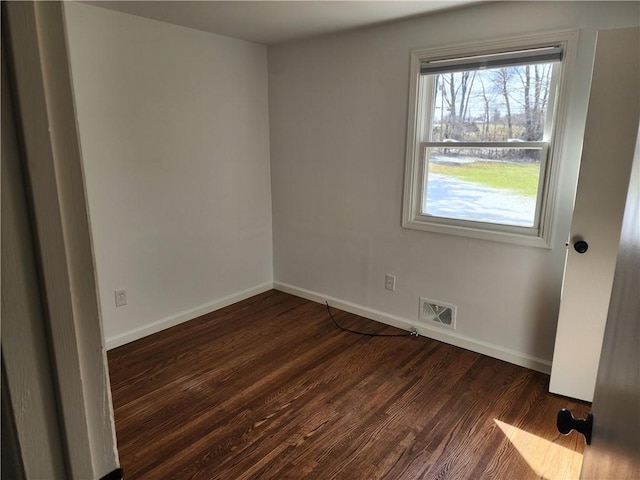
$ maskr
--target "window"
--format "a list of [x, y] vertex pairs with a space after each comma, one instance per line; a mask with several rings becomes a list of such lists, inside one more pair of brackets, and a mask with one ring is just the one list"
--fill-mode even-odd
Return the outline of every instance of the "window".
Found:
[[403, 219], [404, 227], [548, 247], [554, 189], [554, 141], [561, 70], [567, 39], [557, 38], [534, 46], [508, 42], [485, 49], [474, 45], [474, 50], [463, 48], [414, 52], [412, 64], [412, 100], [407, 153], [407, 175]]

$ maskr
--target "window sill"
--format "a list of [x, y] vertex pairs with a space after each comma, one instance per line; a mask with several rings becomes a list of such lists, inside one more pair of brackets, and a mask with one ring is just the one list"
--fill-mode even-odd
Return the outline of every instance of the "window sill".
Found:
[[[492, 228], [482, 228], [483, 223], [477, 222], [459, 221], [442, 219], [445, 223], [437, 221], [429, 221], [428, 217], [419, 216], [409, 219], [403, 218], [402, 227], [408, 229], [418, 230], [465, 237], [527, 246], [547, 249], [551, 249], [551, 245], [544, 236], [540, 236], [538, 231], [532, 229], [532, 233], [528, 234], [515, 231], [509, 231], [509, 226], [504, 226], [504, 230], [496, 230]], [[497, 227], [493, 224], [485, 224], [491, 227]]]

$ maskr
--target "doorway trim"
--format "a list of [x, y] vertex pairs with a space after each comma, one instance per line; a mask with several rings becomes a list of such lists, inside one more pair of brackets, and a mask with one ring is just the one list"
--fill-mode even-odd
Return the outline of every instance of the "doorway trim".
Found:
[[[14, 80], [14, 96], [18, 111], [17, 128], [22, 141], [26, 175], [36, 234], [36, 248], [41, 270], [41, 283], [44, 291], [46, 316], [53, 359], [54, 382], [59, 404], [60, 425], [63, 431], [63, 449], [67, 455], [70, 478], [101, 478], [119, 466], [105, 346], [100, 314], [92, 245], [67, 48], [62, 2], [3, 2], [6, 21], [10, 69]], [[22, 451], [22, 455], [37, 455], [37, 452]]]

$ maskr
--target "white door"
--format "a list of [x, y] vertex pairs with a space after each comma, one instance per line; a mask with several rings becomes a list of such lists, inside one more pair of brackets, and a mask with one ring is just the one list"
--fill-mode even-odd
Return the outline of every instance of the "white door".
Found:
[[[567, 255], [551, 376], [550, 392], [588, 401], [593, 398], [619, 243], [625, 201], [638, 129], [640, 102], [640, 78], [639, 73], [640, 37], [638, 28], [599, 31], [598, 35], [579, 178]], [[588, 249], [583, 253], [576, 252], [576, 244], [581, 240], [587, 243]]]
[[640, 138], [637, 145], [623, 223], [620, 246], [601, 358], [593, 404], [594, 420], [591, 445], [585, 447], [581, 479], [630, 479], [637, 480], [640, 476], [640, 410], [637, 405], [640, 394], [640, 299], [637, 292], [640, 281]]

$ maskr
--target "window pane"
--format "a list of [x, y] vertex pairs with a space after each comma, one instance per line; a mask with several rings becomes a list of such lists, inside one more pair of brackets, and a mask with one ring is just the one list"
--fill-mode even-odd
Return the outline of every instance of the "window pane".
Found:
[[439, 217], [526, 227], [533, 227], [536, 223], [535, 215], [540, 173], [542, 148], [456, 148], [452, 141], [450, 148], [426, 148], [426, 171], [422, 202], [422, 214]]
[[434, 86], [430, 134], [430, 141], [436, 142], [448, 139], [452, 140], [472, 142], [501, 142], [514, 140], [531, 141], [542, 141], [545, 127], [553, 67], [554, 63], [537, 64], [437, 74], [429, 76]]

